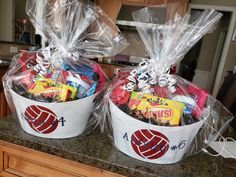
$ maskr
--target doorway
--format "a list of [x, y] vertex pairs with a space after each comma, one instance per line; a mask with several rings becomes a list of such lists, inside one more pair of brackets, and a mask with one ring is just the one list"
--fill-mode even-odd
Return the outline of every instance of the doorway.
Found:
[[[190, 51], [186, 54], [184, 58], [181, 62], [179, 67], [178, 74], [184, 78], [190, 81], [212, 94], [213, 92], [216, 76], [222, 53], [225, 43], [228, 30], [229, 30], [230, 21], [232, 16], [232, 12], [220, 11], [223, 15], [217, 26], [215, 27], [214, 31], [211, 31], [204, 36], [200, 41], [196, 43]], [[194, 13], [202, 11], [203, 9], [192, 8], [190, 13]]]

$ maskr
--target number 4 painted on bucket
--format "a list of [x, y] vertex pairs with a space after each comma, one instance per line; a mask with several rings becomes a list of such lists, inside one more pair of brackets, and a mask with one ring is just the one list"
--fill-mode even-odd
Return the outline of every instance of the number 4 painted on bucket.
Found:
[[173, 145], [171, 148], [172, 151], [174, 151], [178, 149], [183, 149], [184, 148], [186, 144], [186, 140], [181, 141], [178, 145]]
[[58, 122], [62, 123], [61, 124], [61, 126], [65, 126], [66, 119], [65, 121], [64, 117], [61, 117]]

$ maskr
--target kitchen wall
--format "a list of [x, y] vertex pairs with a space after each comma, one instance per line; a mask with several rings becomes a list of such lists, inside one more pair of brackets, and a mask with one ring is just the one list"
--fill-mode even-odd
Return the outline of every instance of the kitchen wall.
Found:
[[25, 18], [29, 18], [28, 17], [25, 11], [26, 0], [15, 0], [15, 8], [16, 6], [15, 11], [15, 18], [21, 19]]
[[[221, 85], [223, 81], [225, 76], [227, 75], [227, 71], [232, 70], [233, 70], [233, 66], [236, 65], [236, 42], [232, 41], [230, 43], [229, 49], [226, 56], [226, 61], [224, 65], [223, 74], [221, 76]], [[219, 6], [234, 7], [235, 7], [236, 10], [236, 0], [192, 0], [191, 3], [192, 4], [208, 5]], [[236, 29], [236, 21], [234, 26], [234, 29]]]
[[215, 79], [215, 69], [213, 63], [216, 62], [215, 55], [218, 42], [220, 33], [222, 29], [222, 21], [220, 21], [220, 22], [217, 26], [217, 27], [213, 32], [209, 33], [208, 33], [203, 37], [201, 41], [200, 49], [201, 50], [193, 48], [196, 50], [199, 50], [198, 56], [196, 59], [197, 65], [195, 71], [195, 73], [193, 79], [193, 83], [210, 92], [212, 91], [212, 89], [214, 82], [213, 83], [210, 81]]
[[19, 19], [28, 18], [25, 12], [25, 8], [26, 0], [0, 0], [0, 41], [14, 41], [15, 23], [16, 19]]
[[17, 53], [18, 53], [19, 50], [26, 49], [28, 49], [32, 46], [21, 44], [19, 44], [7, 42], [1, 42], [0, 40], [0, 59], [9, 59], [9, 60]]
[[14, 6], [14, 0], [0, 0], [0, 40], [5, 41], [13, 41], [14, 25], [13, 16], [14, 18], [14, 11], [12, 7]]
[[203, 71], [210, 71], [211, 69], [211, 67], [214, 57], [218, 39], [221, 28], [221, 24], [218, 24], [217, 28], [211, 33], [208, 33], [202, 40], [202, 44], [201, 49], [197, 66], [197, 69]]
[[122, 33], [129, 43], [129, 46], [124, 49], [121, 53], [122, 54], [130, 56], [144, 57], [148, 57], [148, 55], [146, 51], [145, 47], [137, 31], [138, 30], [122, 30]]

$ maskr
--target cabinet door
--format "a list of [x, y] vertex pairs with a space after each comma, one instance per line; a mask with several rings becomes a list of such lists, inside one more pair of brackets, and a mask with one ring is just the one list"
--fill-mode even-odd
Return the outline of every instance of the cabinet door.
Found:
[[123, 0], [123, 4], [132, 5], [144, 5], [144, 0]]
[[67, 172], [65, 172], [59, 169], [56, 169], [48, 167], [43, 164], [39, 163], [35, 161], [31, 161], [25, 158], [19, 157], [21, 156], [16, 156], [12, 154], [4, 153], [4, 171], [5, 171], [11, 174], [23, 176], [27, 176], [48, 177], [52, 176], [75, 177], [82, 177], [82, 175], [75, 174]]
[[179, 2], [179, 8], [177, 9], [177, 13], [182, 16], [183, 16], [187, 13], [188, 7], [188, 2], [186, 1], [182, 1], [184, 2]]
[[174, 13], [172, 12], [177, 13], [181, 16], [184, 16], [186, 14], [188, 7], [188, 1], [184, 1], [178, 0], [180, 1], [174, 1], [172, 0], [172, 2], [178, 2], [176, 3], [169, 3], [168, 5], [168, 9], [166, 10], [170, 12], [167, 12], [168, 16], [168, 18], [172, 18], [174, 17], [172, 16], [176, 14], [173, 14]]
[[9, 109], [5, 96], [3, 87], [2, 82], [2, 78], [6, 72], [8, 67], [0, 67], [0, 118], [5, 117], [10, 113]]
[[7, 103], [5, 96], [4, 91], [1, 91], [0, 94], [0, 117], [2, 118], [6, 116], [7, 116], [7, 106], [8, 108]]
[[95, 3], [110, 17], [114, 22], [117, 18], [122, 4], [122, 0], [95, 0]]

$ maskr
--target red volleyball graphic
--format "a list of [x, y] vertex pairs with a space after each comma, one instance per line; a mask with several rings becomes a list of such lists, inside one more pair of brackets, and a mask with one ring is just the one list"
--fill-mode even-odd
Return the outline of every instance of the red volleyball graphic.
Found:
[[167, 137], [159, 132], [152, 130], [145, 129], [141, 129], [134, 132], [131, 137], [131, 144], [135, 152], [140, 156], [146, 159], [156, 159], [161, 157], [168, 151], [169, 147], [169, 141]]
[[24, 113], [24, 117], [25, 119], [28, 123], [31, 128], [40, 133], [46, 134], [51, 133], [57, 128], [58, 124], [58, 122], [56, 114], [47, 108], [42, 106], [36, 105], [32, 105], [28, 107], [27, 107]]

